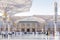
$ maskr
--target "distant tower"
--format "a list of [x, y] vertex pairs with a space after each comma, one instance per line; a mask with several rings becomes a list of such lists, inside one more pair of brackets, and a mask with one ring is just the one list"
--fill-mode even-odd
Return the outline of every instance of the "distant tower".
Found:
[[55, 15], [54, 19], [55, 17], [54, 28], [54, 34], [55, 38], [57, 34], [56, 35], [57, 29], [56, 31], [57, 27], [56, 29], [57, 25], [56, 22], [57, 24], [57, 18], [58, 14], [56, 13], [58, 12], [57, 9], [57, 2], [54, 2], [54, 10], [55, 14], [54, 17]]
[[54, 10], [55, 14], [55, 24], [57, 21], [57, 15], [58, 17], [57, 10], [57, 2], [54, 2], [54, 5], [55, 9], [54, 7], [55, 12]]

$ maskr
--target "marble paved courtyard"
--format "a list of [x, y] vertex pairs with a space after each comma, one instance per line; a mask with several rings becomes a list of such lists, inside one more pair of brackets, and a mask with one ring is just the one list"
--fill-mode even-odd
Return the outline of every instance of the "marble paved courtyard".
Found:
[[60, 38], [60, 36], [56, 35], [58, 36], [55, 37], [51, 35], [49, 36], [41, 34], [39, 35], [32, 35], [26, 34], [28, 35], [14, 35], [10, 36], [7, 38], [3, 37], [3, 39], [1, 35], [0, 36], [0, 40], [59, 40]]

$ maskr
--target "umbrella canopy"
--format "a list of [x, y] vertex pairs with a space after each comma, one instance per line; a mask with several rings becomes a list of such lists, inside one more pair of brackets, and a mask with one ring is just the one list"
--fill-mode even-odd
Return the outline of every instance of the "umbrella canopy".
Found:
[[0, 10], [3, 11], [7, 12], [9, 15], [12, 15], [16, 13], [27, 11], [29, 11], [31, 6], [32, 2], [31, 0], [0, 0]]

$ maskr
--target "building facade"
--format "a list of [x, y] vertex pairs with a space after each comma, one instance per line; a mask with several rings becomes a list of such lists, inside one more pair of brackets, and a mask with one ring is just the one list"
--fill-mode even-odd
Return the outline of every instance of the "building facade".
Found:
[[[40, 20], [38, 21], [38, 19], [36, 19], [36, 17], [28, 17], [21, 20], [19, 20], [17, 24], [17, 31], [20, 31], [20, 32], [41, 32], [44, 31], [45, 28], [44, 27], [45, 24], [44, 24], [45, 23], [44, 20], [40, 18]], [[40, 22], [39, 22], [40, 21]], [[43, 30], [42, 30], [43, 29]]]

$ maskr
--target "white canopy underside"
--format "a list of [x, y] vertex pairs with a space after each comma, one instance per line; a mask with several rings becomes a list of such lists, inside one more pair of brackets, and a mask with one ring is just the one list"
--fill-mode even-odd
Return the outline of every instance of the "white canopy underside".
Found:
[[31, 0], [0, 0], [0, 10], [3, 11], [4, 11], [11, 15], [17, 13], [27, 11], [29, 11], [31, 6], [32, 2]]

